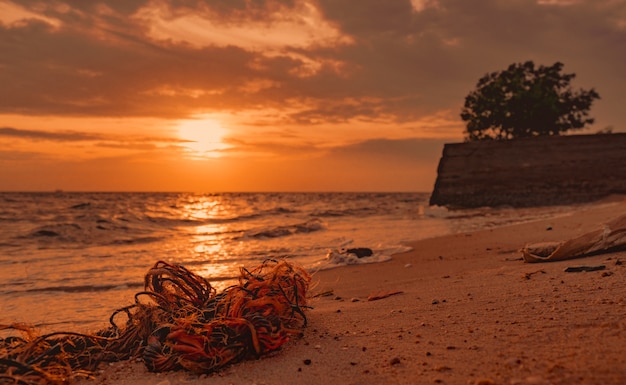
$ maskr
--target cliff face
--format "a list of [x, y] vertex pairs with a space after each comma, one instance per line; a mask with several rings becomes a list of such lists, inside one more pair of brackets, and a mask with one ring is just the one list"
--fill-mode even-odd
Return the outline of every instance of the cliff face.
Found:
[[523, 207], [578, 203], [596, 200], [614, 193], [626, 193], [626, 134], [586, 135], [537, 137], [503, 141], [486, 141], [446, 144], [438, 168], [438, 176], [430, 201], [431, 205], [458, 207], [505, 206]]

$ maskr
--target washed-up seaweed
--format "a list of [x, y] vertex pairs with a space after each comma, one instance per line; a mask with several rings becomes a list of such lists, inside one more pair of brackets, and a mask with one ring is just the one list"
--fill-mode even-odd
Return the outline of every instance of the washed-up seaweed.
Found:
[[92, 375], [100, 363], [141, 358], [149, 370], [155, 372], [186, 369], [198, 373], [208, 373], [244, 359], [260, 356], [278, 349], [293, 336], [301, 335], [306, 324], [306, 294], [311, 277], [305, 270], [286, 261], [267, 261], [254, 269], [241, 269], [238, 284], [217, 293], [208, 280], [180, 266], [159, 261], [145, 275], [145, 290], [137, 293], [133, 304], [116, 310], [110, 317], [110, 326], [93, 334], [58, 332], [37, 336], [32, 328], [20, 324], [0, 325], [0, 330], [14, 330], [20, 332], [20, 336], [0, 338], [0, 385], [68, 384], [73, 378]]

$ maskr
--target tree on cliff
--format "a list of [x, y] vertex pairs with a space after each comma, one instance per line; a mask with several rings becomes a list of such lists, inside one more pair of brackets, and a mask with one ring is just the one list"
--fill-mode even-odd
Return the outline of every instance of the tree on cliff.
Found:
[[563, 63], [557, 62], [550, 67], [540, 66], [537, 69], [531, 60], [524, 63], [513, 63], [504, 71], [487, 74], [478, 81], [476, 90], [470, 92], [466, 98], [461, 117], [466, 123], [466, 141], [481, 140], [497, 140], [546, 135], [558, 135], [569, 130], [584, 128], [586, 124], [592, 124], [594, 119], [588, 117], [588, 112], [593, 101], [601, 96], [593, 89], [574, 91], [568, 86], [576, 74], [561, 74]]

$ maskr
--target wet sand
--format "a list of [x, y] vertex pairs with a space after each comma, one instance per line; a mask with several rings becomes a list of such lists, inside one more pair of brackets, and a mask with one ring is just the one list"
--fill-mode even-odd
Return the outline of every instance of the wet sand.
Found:
[[[626, 212], [626, 199], [616, 196], [605, 203], [573, 213], [569, 216], [484, 231], [441, 237], [412, 243], [413, 251], [394, 256], [392, 261], [378, 264], [351, 266], [316, 273], [310, 295], [333, 291], [331, 295], [312, 297], [304, 337], [290, 341], [279, 351], [258, 359], [235, 364], [216, 373], [200, 376], [186, 372], [148, 373], [141, 362], [129, 361], [103, 365], [95, 379], [75, 381], [80, 384], [192, 384], [507, 384], [626, 384], [626, 250], [565, 261], [535, 264], [523, 263], [519, 250], [527, 243], [565, 240], [596, 229], [603, 223]], [[563, 271], [568, 267], [605, 265], [605, 270], [573, 273]], [[386, 292], [401, 292], [370, 302], [368, 296]]]

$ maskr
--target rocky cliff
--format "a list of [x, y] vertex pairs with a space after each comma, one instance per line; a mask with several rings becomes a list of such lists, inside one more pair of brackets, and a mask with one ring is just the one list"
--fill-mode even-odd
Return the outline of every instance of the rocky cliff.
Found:
[[522, 207], [578, 203], [596, 200], [614, 193], [626, 194], [626, 134], [599, 134], [591, 135], [555, 136], [528, 138], [503, 141], [486, 141], [446, 144], [438, 168], [438, 176], [429, 204], [454, 207], [509, 206]]

